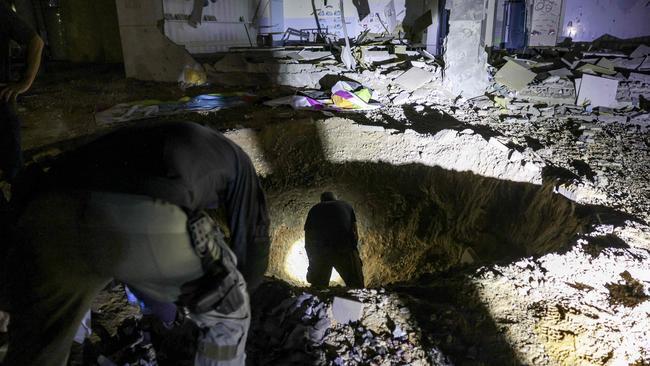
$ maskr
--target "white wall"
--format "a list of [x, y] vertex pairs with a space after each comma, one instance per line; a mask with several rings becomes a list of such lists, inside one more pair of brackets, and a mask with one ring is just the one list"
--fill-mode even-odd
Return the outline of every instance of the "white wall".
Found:
[[[203, 8], [203, 16], [214, 16], [216, 20], [204, 21], [195, 28], [190, 26], [185, 20], [165, 20], [164, 28], [166, 36], [176, 43], [184, 46], [192, 54], [210, 53], [227, 51], [229, 47], [240, 46], [250, 46], [249, 37], [255, 46], [257, 33], [251, 22], [254, 14], [257, 1], [249, 0], [219, 0], [214, 3], [210, 2], [208, 6]], [[163, 0], [165, 14], [192, 14], [193, 0]], [[247, 25], [249, 35], [245, 32]]]
[[[565, 0], [566, 5], [562, 35], [572, 37], [574, 41], [592, 41], [606, 33], [624, 39], [645, 36], [650, 36], [650, 4], [648, 0]], [[572, 28], [568, 28], [571, 21]]]

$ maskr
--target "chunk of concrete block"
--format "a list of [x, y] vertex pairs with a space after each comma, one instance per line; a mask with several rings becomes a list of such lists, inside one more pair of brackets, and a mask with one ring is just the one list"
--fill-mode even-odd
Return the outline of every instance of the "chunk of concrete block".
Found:
[[585, 74], [579, 84], [577, 104], [580, 105], [585, 105], [589, 104], [593, 107], [601, 106], [608, 107], [616, 107], [616, 98], [618, 86], [618, 80], [617, 80]]
[[644, 61], [645, 61], [646, 57], [640, 57], [636, 58], [633, 58], [629, 59], [625, 58], [619, 58], [612, 60], [616, 67], [631, 70], [637, 70]]
[[585, 64], [580, 67], [576, 70], [578, 71], [589, 74], [594, 74], [613, 75], [617, 73], [612, 69], [607, 68], [592, 64]]
[[372, 51], [364, 49], [363, 52], [363, 58], [365, 62], [370, 63], [379, 62], [383, 62], [391, 60], [397, 58], [397, 56], [386, 51], [378, 50], [380, 51]]
[[650, 55], [650, 47], [647, 46], [643, 44], [639, 46], [630, 54], [630, 58], [637, 58], [646, 56]]
[[402, 92], [393, 98], [392, 101], [394, 105], [402, 105], [408, 103], [411, 96], [411, 93], [405, 91], [403, 92]]
[[509, 61], [496, 73], [495, 77], [496, 81], [514, 90], [519, 91], [525, 88], [529, 83], [535, 79], [536, 74], [520, 64], [520, 63]]
[[608, 59], [603, 57], [595, 64], [598, 66], [614, 71], [615, 67], [615, 64], [611, 61]]
[[328, 51], [318, 51], [302, 50], [299, 52], [293, 52], [288, 54], [287, 56], [295, 60], [302, 61], [310, 61], [324, 59], [329, 59], [333, 58], [333, 54]]
[[333, 317], [336, 322], [342, 324], [347, 324], [351, 322], [356, 322], [360, 320], [362, 316], [363, 310], [363, 303], [356, 301], [339, 297], [335, 297], [333, 301], [332, 308]]
[[566, 77], [573, 76], [573, 74], [569, 69], [565, 68], [562, 68], [558, 69], [549, 71], [549, 74], [552, 76]]
[[630, 73], [628, 80], [633, 81], [637, 81], [642, 82], [646, 84], [650, 84], [650, 75], [637, 73]]
[[416, 67], [412, 67], [412, 68], [402, 74], [393, 81], [404, 89], [408, 91], [413, 91], [421, 87], [430, 82], [434, 79], [435, 75], [432, 73], [422, 69]]

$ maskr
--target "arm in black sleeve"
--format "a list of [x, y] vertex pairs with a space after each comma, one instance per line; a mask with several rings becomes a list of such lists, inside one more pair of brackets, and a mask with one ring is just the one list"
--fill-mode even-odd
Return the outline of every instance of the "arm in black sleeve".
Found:
[[228, 189], [226, 203], [231, 233], [231, 247], [237, 256], [239, 268], [247, 282], [250, 291], [254, 290], [261, 281], [268, 266], [269, 249], [270, 245], [269, 230], [269, 220], [265, 196], [251, 161], [245, 153], [236, 147], [237, 159], [237, 176]]

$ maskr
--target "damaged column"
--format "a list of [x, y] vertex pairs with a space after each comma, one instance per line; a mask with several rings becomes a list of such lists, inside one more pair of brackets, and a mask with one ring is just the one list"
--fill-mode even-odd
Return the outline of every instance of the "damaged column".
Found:
[[486, 68], [487, 64], [487, 55], [482, 46], [482, 23], [484, 15], [483, 1], [471, 0], [447, 0], [446, 8], [450, 10], [449, 33], [445, 41], [445, 50], [444, 59], [445, 63], [444, 86], [456, 95], [461, 95], [466, 98], [470, 98], [483, 95], [488, 83]]

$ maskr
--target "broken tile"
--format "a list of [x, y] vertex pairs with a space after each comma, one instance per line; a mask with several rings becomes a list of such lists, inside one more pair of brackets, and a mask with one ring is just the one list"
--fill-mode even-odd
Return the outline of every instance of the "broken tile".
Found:
[[379, 62], [383, 62], [391, 60], [397, 58], [397, 55], [391, 54], [387, 51], [377, 50], [369, 50], [363, 49], [363, 58], [365, 62], [370, 63]]
[[612, 69], [610, 69], [596, 65], [587, 63], [589, 64], [587, 64], [583, 65], [576, 70], [582, 72], [584, 73], [593, 74], [595, 74], [614, 75], [616, 72]]
[[644, 57], [650, 55], [650, 47], [647, 46], [643, 44], [641, 45], [640, 45], [630, 54], [630, 58], [635, 58]]
[[552, 70], [548, 72], [551, 76], [567, 77], [572, 76], [573, 76], [573, 74], [569, 69], [565, 68], [559, 68], [561, 69]]
[[514, 90], [520, 91], [527, 86], [536, 76], [536, 74], [520, 64], [511, 60], [510, 60], [495, 74], [495, 80], [500, 83]]
[[356, 322], [360, 320], [363, 312], [363, 303], [357, 301], [346, 299], [339, 297], [335, 297], [333, 301], [332, 307], [332, 311], [333, 317], [336, 322], [340, 324], [347, 324], [351, 322]]
[[630, 73], [628, 80], [633, 81], [639, 81], [648, 84], [650, 84], [650, 75], [637, 73]]
[[645, 61], [645, 57], [642, 57], [638, 58], [634, 58], [630, 59], [624, 58], [619, 58], [612, 60], [611, 60], [615, 65], [615, 67], [620, 68], [631, 70], [635, 70], [638, 69], [641, 64]]
[[412, 68], [402, 74], [393, 81], [404, 89], [408, 91], [413, 91], [432, 81], [435, 76], [433, 73], [427, 71], [416, 67], [412, 67]]
[[613, 71], [614, 71], [615, 66], [613, 62], [608, 59], [603, 57], [598, 61], [596, 65], [610, 70]]
[[402, 105], [408, 103], [409, 100], [411, 95], [409, 92], [404, 91], [393, 98], [392, 101], [394, 105]]
[[616, 107], [616, 97], [618, 85], [618, 80], [601, 77], [585, 74], [579, 84], [577, 105], [585, 105], [589, 104], [592, 107], [600, 106], [611, 107]]

